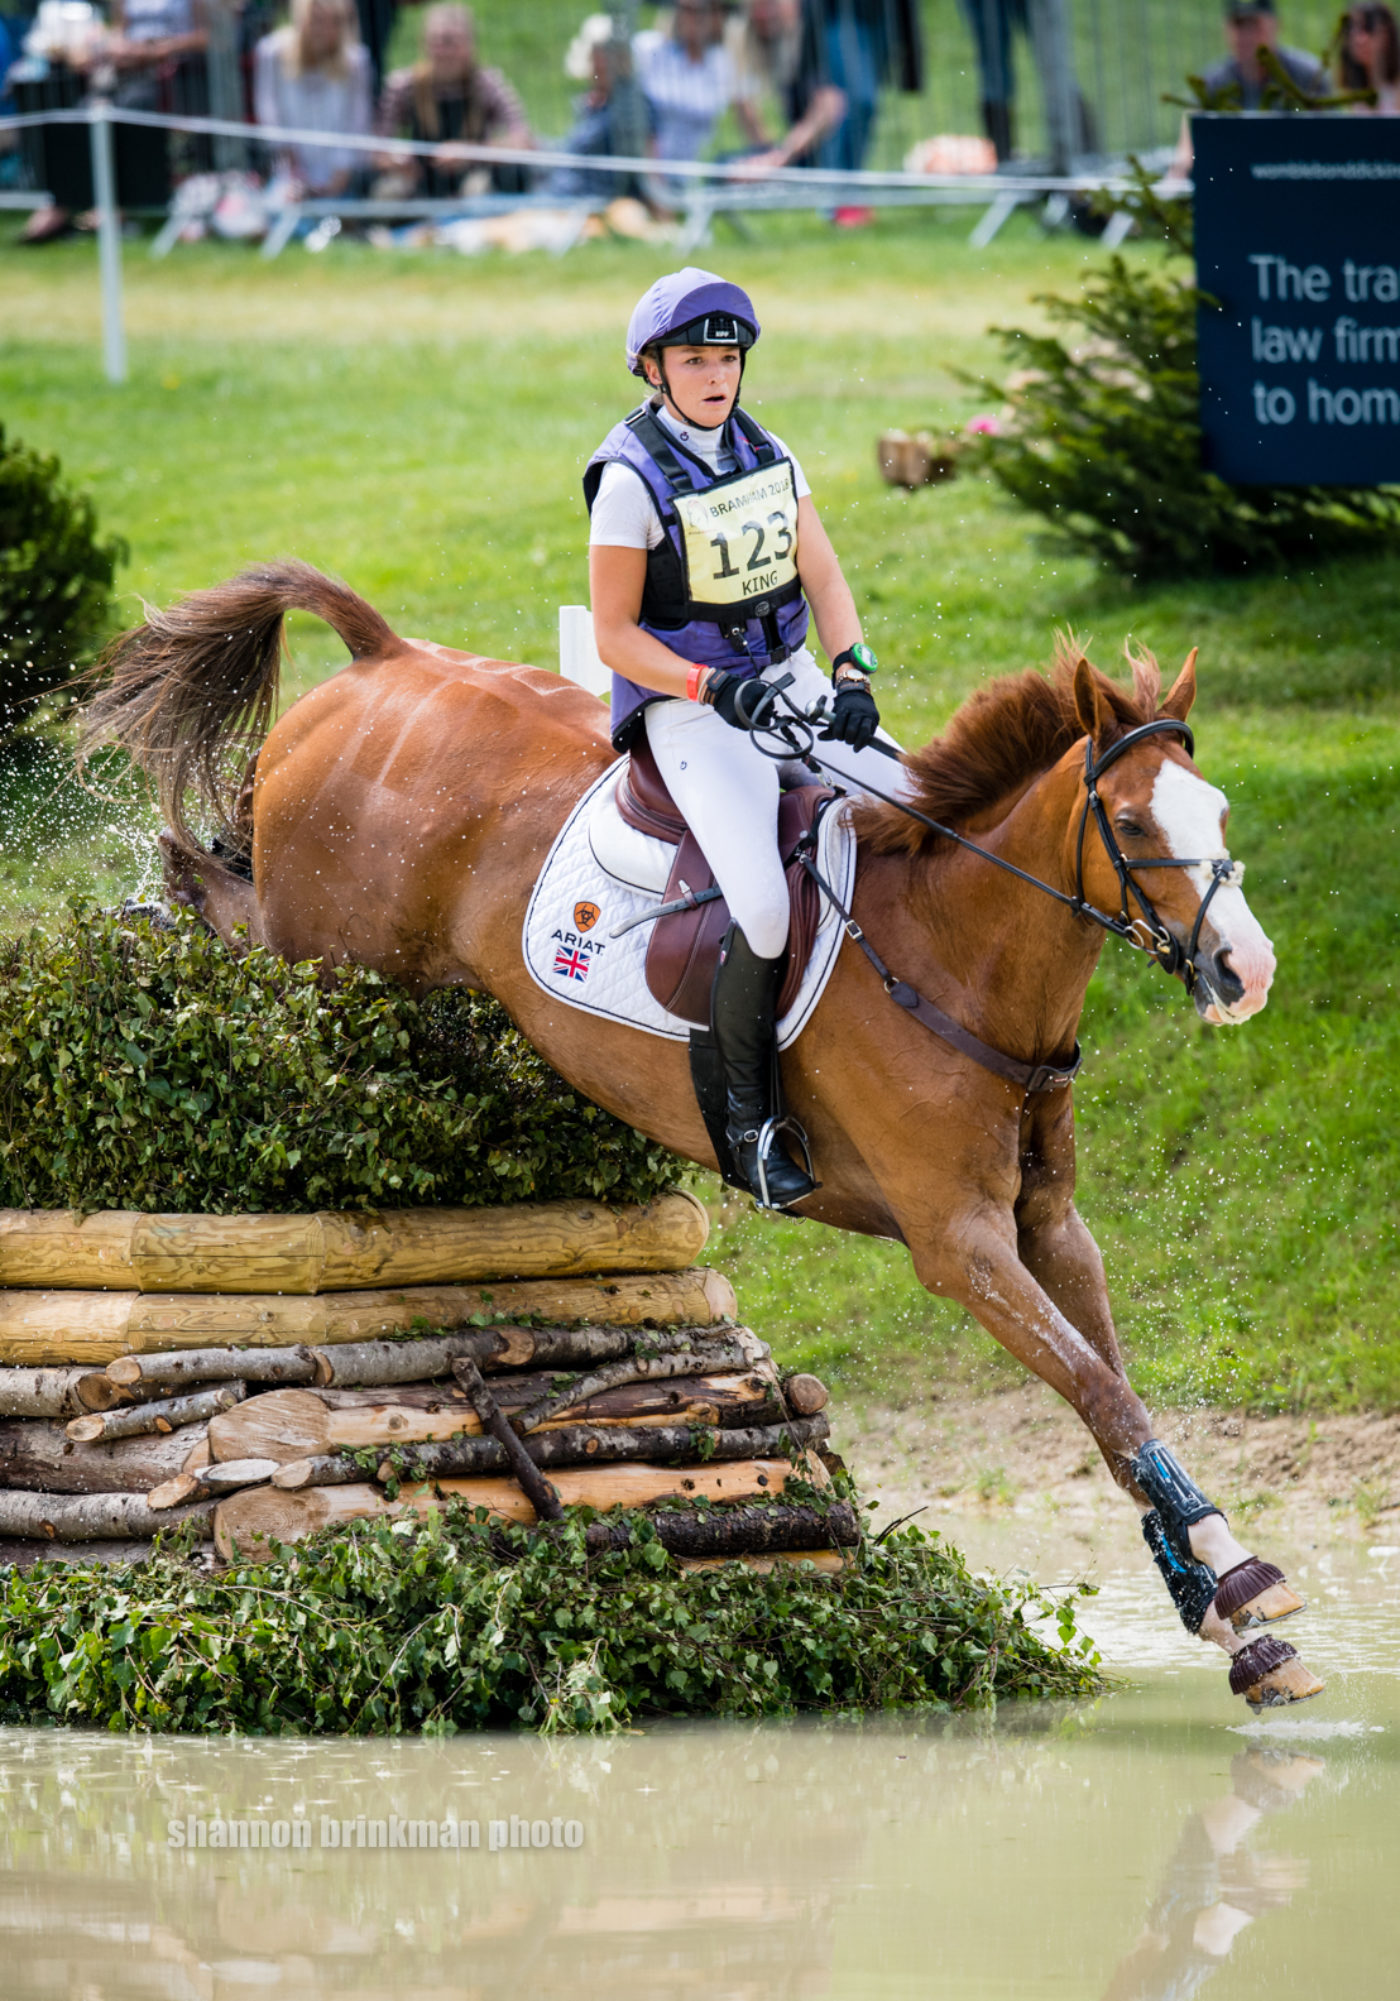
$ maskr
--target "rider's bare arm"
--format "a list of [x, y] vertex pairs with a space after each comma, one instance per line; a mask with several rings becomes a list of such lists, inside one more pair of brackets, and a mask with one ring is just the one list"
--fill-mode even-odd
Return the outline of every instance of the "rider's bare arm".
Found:
[[648, 551], [620, 546], [593, 544], [590, 549], [590, 586], [595, 642], [600, 658], [607, 667], [638, 685], [672, 697], [684, 697], [692, 664], [640, 628], [639, 621]]
[[798, 505], [798, 568], [803, 590], [808, 601], [822, 646], [831, 660], [862, 639], [861, 625], [854, 599], [835, 552], [810, 496], [803, 496]]

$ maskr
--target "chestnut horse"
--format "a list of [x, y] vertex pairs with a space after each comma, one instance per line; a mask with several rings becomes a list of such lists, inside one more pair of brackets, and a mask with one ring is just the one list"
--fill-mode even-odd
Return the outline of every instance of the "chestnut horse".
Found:
[[[715, 1166], [682, 1046], [563, 1006], [533, 982], [522, 960], [522, 924], [533, 884], [571, 807], [614, 757], [599, 703], [557, 675], [398, 637], [365, 600], [306, 565], [280, 562], [156, 611], [108, 651], [108, 684], [87, 709], [85, 744], [119, 744], [155, 782], [164, 812], [167, 883], [232, 946], [242, 933], [288, 959], [368, 964], [417, 990], [464, 984], [496, 995], [531, 1042], [576, 1089], [685, 1158]], [[926, 1289], [958, 1302], [1081, 1415], [1117, 1481], [1158, 1526], [1154, 1553], [1186, 1622], [1232, 1654], [1232, 1686], [1254, 1699], [1284, 1700], [1320, 1687], [1274, 1636], [1245, 1640], [1246, 1630], [1300, 1605], [1278, 1573], [1248, 1554], [1153, 1436], [1152, 1422], [1124, 1372], [1098, 1250], [1076, 1209], [1072, 1090], [1028, 1091], [940, 1039], [892, 1001], [860, 951], [847, 942], [815, 1016], [783, 1058], [787, 1101], [810, 1135], [822, 1185], [800, 1211], [834, 1226], [903, 1242]], [[965, 703], [942, 736], [906, 758], [915, 808], [1070, 897], [1109, 912], [1121, 903], [1109, 837], [1129, 862], [1157, 862], [1150, 899], [1177, 952], [1193, 939], [1196, 1007], [1209, 1023], [1243, 1022], [1265, 1006], [1275, 958], [1224, 857], [1225, 798], [1196, 771], [1184, 723], [1195, 694], [1194, 654], [1162, 701], [1156, 664], [1137, 659], [1130, 693], [1062, 643], [1051, 679], [1031, 671], [996, 682]], [[1077, 910], [886, 804], [859, 807], [860, 858], [853, 916], [892, 971], [994, 1049], [1032, 1065], [1068, 1057], [1104, 933]], [[295, 606], [325, 618], [353, 658], [273, 722], [284, 613]], [[219, 825], [212, 851], [189, 830], [184, 807], [191, 791]], [[1106, 767], [1095, 788], [1107, 822], [1086, 821], [1086, 748]]]

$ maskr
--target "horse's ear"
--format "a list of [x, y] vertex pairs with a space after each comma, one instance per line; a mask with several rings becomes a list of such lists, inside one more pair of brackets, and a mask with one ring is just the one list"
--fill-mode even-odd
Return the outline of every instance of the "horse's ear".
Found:
[[1086, 656], [1081, 654], [1075, 666], [1073, 685], [1076, 713], [1081, 727], [1094, 741], [1098, 741], [1111, 719], [1111, 714], [1104, 699], [1097, 673]]
[[1181, 671], [1172, 687], [1162, 702], [1159, 714], [1185, 722], [1196, 698], [1197, 688], [1195, 666], [1199, 648], [1193, 647], [1188, 655]]

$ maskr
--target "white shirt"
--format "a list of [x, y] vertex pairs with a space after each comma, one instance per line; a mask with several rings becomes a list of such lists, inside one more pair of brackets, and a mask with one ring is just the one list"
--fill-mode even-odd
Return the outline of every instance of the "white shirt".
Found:
[[[372, 128], [371, 61], [363, 45], [355, 41], [345, 49], [344, 76], [306, 68], [290, 75], [286, 59], [296, 30], [284, 29], [265, 36], [256, 46], [254, 62], [256, 120], [260, 124], [338, 134], [368, 135]], [[369, 164], [369, 152], [341, 147], [294, 144], [288, 148], [298, 175], [313, 192], [325, 188], [338, 173]]]
[[[589, 544], [650, 550], [659, 546], [664, 532], [649, 489], [639, 473], [631, 466], [614, 460], [605, 465], [591, 516]], [[655, 410], [660, 423], [692, 454], [706, 464], [718, 478], [737, 470], [735, 454], [723, 444], [724, 427], [704, 428], [683, 422], [662, 405]], [[800, 464], [777, 435], [769, 433], [780, 454], [792, 460], [798, 500], [812, 492]]]
[[662, 160], [693, 160], [699, 158], [708, 142], [714, 126], [736, 94], [736, 82], [730, 55], [723, 43], [711, 45], [697, 63], [675, 38], [649, 29], [636, 36], [633, 44], [638, 82], [654, 113], [656, 153]]

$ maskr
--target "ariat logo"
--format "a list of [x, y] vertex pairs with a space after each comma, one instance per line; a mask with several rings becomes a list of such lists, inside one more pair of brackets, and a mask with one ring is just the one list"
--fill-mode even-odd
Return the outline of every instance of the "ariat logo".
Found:
[[600, 919], [601, 911], [598, 905], [589, 901], [579, 901], [574, 907], [573, 917], [576, 930], [581, 933], [588, 933]]

